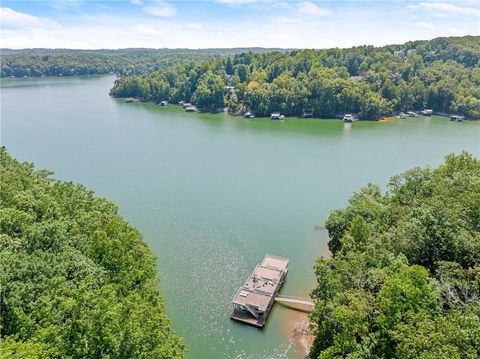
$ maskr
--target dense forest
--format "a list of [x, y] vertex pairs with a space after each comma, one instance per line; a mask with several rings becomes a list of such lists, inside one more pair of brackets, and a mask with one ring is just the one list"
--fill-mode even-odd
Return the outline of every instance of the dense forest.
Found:
[[6, 49], [1, 49], [2, 57], [0, 72], [1, 77], [29, 77], [86, 75], [114, 73], [122, 76], [139, 75], [153, 72], [158, 70], [176, 65], [185, 65], [205, 60], [209, 58], [241, 53], [246, 51], [259, 52], [273, 51], [277, 49], [252, 48], [212, 49], [193, 50], [189, 49], [148, 49], [136, 48], [134, 49], [102, 50], [40, 49], [22, 49], [18, 50]]
[[330, 118], [343, 113], [356, 113], [363, 119], [373, 119], [398, 111], [420, 110], [428, 108], [440, 113], [454, 113], [471, 118], [480, 118], [480, 37], [467, 36], [454, 38], [439, 38], [428, 41], [417, 41], [381, 47], [363, 46], [346, 49], [310, 50], [299, 50], [284, 52], [254, 53], [250, 52], [167, 68], [144, 76], [123, 77], [117, 80], [111, 94], [118, 97], [136, 97], [142, 100], [157, 102], [163, 100], [174, 102], [183, 100], [194, 103], [201, 110], [216, 111], [228, 106], [229, 112], [238, 113], [250, 111], [259, 116], [265, 116], [277, 111], [288, 116], [310, 113], [315, 117]]
[[98, 197], [81, 185], [54, 180], [47, 170], [35, 171], [32, 164], [17, 162], [2, 148], [0, 152], [1, 173], [0, 210], [0, 287], [0, 331], [1, 335], [0, 358], [179, 358], [184, 356], [184, 342], [171, 329], [159, 292], [155, 258], [136, 229], [121, 218], [115, 205], [104, 199]]
[[326, 223], [330, 238], [329, 247], [332, 253], [332, 258], [320, 258], [315, 265], [318, 286], [311, 295], [316, 299], [316, 308], [311, 315], [316, 337], [311, 353], [311, 358], [402, 358], [471, 359], [480, 357], [480, 161], [465, 152], [459, 155], [448, 155], [444, 163], [435, 169], [415, 168], [392, 178], [387, 193], [383, 195], [378, 186], [370, 184], [353, 195], [347, 208], [333, 211]]

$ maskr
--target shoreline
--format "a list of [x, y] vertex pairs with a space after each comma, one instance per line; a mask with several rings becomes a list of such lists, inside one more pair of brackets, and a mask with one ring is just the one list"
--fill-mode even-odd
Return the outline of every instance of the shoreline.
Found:
[[[331, 118], [322, 118], [318, 117], [304, 118], [299, 115], [294, 115], [292, 116], [286, 116], [285, 119], [279, 120], [273, 120], [271, 121], [278, 122], [282, 122], [288, 119], [298, 120], [323, 121], [330, 121], [334, 120], [346, 123], [342, 119], [337, 117]], [[234, 118], [241, 118], [246, 120], [265, 119], [271, 119], [268, 117], [262, 117], [262, 116], [250, 118], [246, 118], [242, 115], [228, 112], [227, 110], [214, 112], [198, 110], [197, 109], [196, 113], [205, 114], [222, 114], [230, 116]], [[377, 119], [357, 119], [352, 122], [371, 122], [386, 123], [395, 121], [400, 119], [395, 117], [395, 115], [387, 115], [381, 117]], [[155, 105], [161, 107], [157, 103], [149, 101], [144, 101], [135, 97], [131, 98], [136, 100], [129, 102], [132, 103], [137, 103]], [[430, 116], [418, 115], [417, 117], [424, 118], [433, 117], [439, 117], [449, 119], [449, 116], [444, 114], [437, 114], [435, 113]], [[480, 117], [479, 119], [473, 118], [465, 118], [464, 122], [480, 122]], [[173, 106], [183, 109], [181, 105], [174, 103], [169, 103], [164, 107]], [[114, 99], [121, 100], [125, 100], [130, 97], [116, 97], [111, 95]], [[415, 119], [416, 117], [413, 117], [409, 119]], [[128, 101], [125, 102], [129, 103]]]
[[314, 335], [309, 331], [310, 323], [308, 315], [309, 314], [298, 311], [287, 309], [288, 310], [282, 318], [282, 330], [287, 336], [289, 341], [294, 348], [294, 356], [300, 358], [307, 358], [314, 340]]

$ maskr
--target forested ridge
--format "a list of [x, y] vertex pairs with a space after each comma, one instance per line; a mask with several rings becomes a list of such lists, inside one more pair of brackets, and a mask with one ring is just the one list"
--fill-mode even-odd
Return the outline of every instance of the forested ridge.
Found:
[[415, 168], [392, 178], [386, 193], [382, 194], [378, 186], [370, 184], [353, 194], [348, 207], [332, 212], [326, 223], [330, 239], [331, 258], [319, 258], [314, 267], [319, 285], [311, 294], [316, 300], [316, 307], [311, 316], [316, 339], [311, 352], [311, 358], [377, 358], [472, 359], [480, 357], [480, 162], [468, 153], [448, 155], [443, 164], [434, 169], [426, 168]]
[[183, 340], [172, 331], [159, 291], [155, 258], [137, 230], [121, 218], [115, 205], [105, 199], [98, 197], [81, 185], [52, 179], [52, 173], [45, 170], [35, 171], [32, 164], [18, 162], [1, 147], [0, 152], [1, 189], [0, 194], [0, 331], [1, 337], [0, 358], [182, 358], [185, 350]]
[[113, 73], [124, 76], [146, 74], [176, 65], [186, 65], [190, 63], [200, 62], [209, 58], [230, 55], [248, 51], [259, 52], [272, 51], [276, 49], [250, 48], [214, 49], [202, 49], [198, 50], [186, 49], [156, 49], [138, 48], [111, 50], [106, 49], [100, 50], [47, 49], [21, 49], [17, 50], [7, 49], [1, 49], [2, 57], [0, 72], [1, 77], [31, 77], [88, 75]]
[[472, 118], [480, 118], [480, 37], [466, 36], [464, 37], [438, 38], [430, 41], [416, 41], [376, 48], [372, 46], [363, 46], [346, 49], [308, 50], [298, 50], [286, 52], [246, 53], [168, 68], [143, 76], [124, 77], [117, 80], [110, 94], [119, 97], [136, 97], [142, 100], [155, 102], [166, 100], [173, 102], [184, 101], [192, 102], [200, 109], [214, 111], [228, 107], [230, 112], [237, 113], [252, 111], [260, 117], [278, 111], [288, 116], [310, 113], [315, 117], [331, 118], [343, 113], [358, 113], [361, 118], [372, 119], [398, 111], [420, 110], [428, 108], [440, 113], [453, 113]]
[[116, 74], [125, 76], [145, 74], [176, 65], [205, 60], [209, 55], [168, 55], [156, 57], [148, 56], [126, 55], [113, 56], [96, 54], [56, 55], [22, 55], [5, 55], [2, 60], [1, 67], [1, 77], [31, 77], [54, 76], [74, 76], [89, 75]]

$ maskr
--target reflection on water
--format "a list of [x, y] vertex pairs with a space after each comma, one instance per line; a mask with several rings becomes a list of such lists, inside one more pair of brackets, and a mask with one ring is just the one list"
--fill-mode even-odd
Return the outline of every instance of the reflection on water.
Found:
[[345, 122], [344, 124], [343, 122], [343, 132], [346, 133], [350, 132], [352, 128], [353, 123], [349, 123]]

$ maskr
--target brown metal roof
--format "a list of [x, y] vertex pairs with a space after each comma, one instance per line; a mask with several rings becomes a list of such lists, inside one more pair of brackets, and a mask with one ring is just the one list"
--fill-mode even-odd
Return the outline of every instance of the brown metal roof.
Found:
[[257, 307], [261, 310], [266, 310], [270, 302], [274, 299], [273, 296], [279, 285], [283, 275], [288, 265], [288, 259], [269, 255], [266, 255], [260, 265], [257, 265], [254, 271], [248, 278], [244, 285], [238, 290], [233, 300], [233, 303], [242, 305], [247, 304]]

